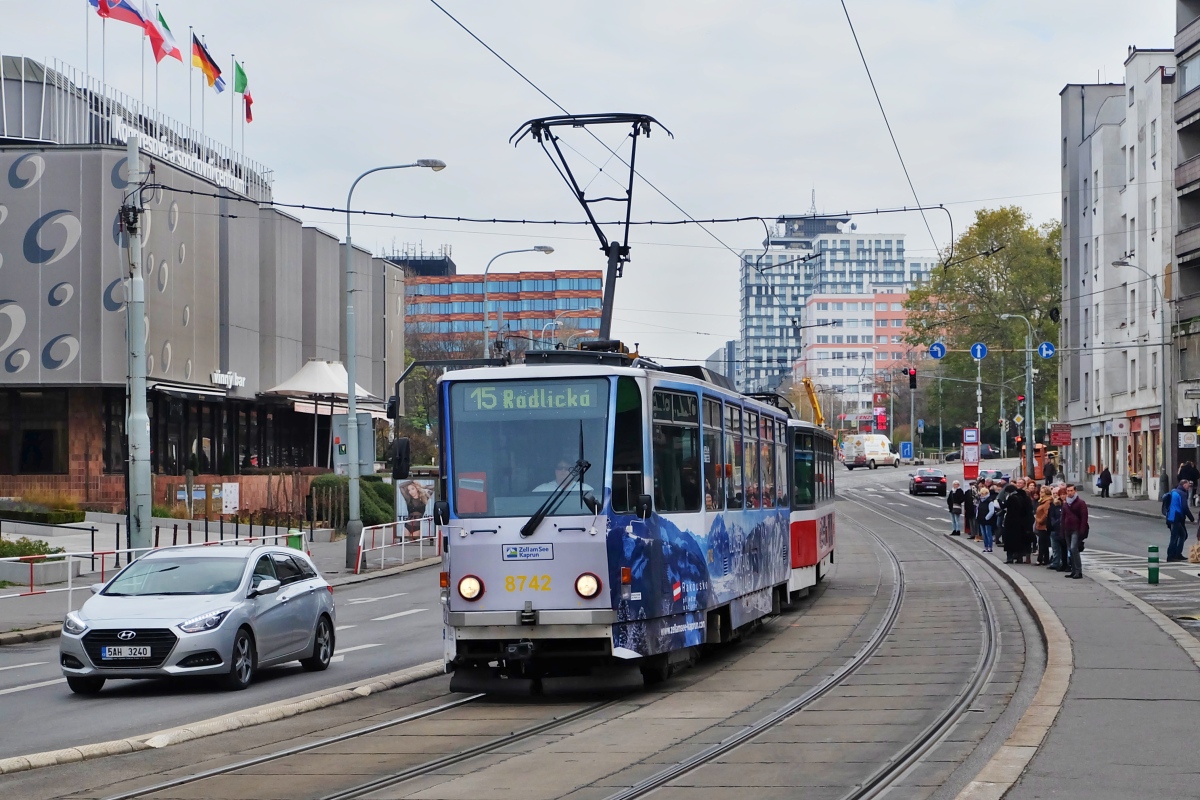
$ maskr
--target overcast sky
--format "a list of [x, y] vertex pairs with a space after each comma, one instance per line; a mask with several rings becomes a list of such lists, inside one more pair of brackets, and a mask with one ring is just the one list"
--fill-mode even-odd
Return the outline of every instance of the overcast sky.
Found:
[[[720, 2], [645, 0], [443, 0], [446, 8], [571, 113], [636, 112], [653, 115], [674, 133], [639, 142], [638, 169], [680, 207], [697, 218], [807, 212], [813, 190], [822, 213], [913, 204], [838, 1]], [[231, 85], [230, 53], [243, 60], [256, 106], [245, 136], [247, 154], [275, 171], [275, 200], [341, 207], [355, 175], [374, 166], [434, 156], [449, 163], [442, 173], [416, 170], [371, 176], [356, 191], [354, 207], [411, 213], [578, 220], [582, 212], [539, 148], [527, 140], [514, 149], [506, 140], [524, 120], [560, 112], [426, 0], [343, 0], [321, 3], [273, 0], [162, 0], [158, 5], [186, 54], [189, 24], [203, 35]], [[1038, 222], [1055, 218], [1059, 183], [1059, 97], [1066, 82], [1122, 81], [1127, 47], [1171, 48], [1174, 34], [1174, 2], [1157, 0], [846, 0], [921, 201], [948, 204], [960, 233], [978, 208], [1017, 202]], [[659, 357], [703, 358], [737, 333], [737, 258], [728, 250], [761, 246], [763, 226], [744, 222], [709, 228], [635, 228], [631, 261], [617, 287], [614, 334]], [[358, 220], [354, 240], [378, 252], [408, 243], [451, 247], [460, 273], [479, 272], [496, 252], [546, 243], [558, 249], [554, 255], [518, 254], [497, 261], [492, 270], [603, 268], [604, 258], [588, 229]], [[0, 52], [85, 66], [87, 0], [0, 0]], [[107, 82], [136, 97], [142, 90], [138, 30], [124, 23], [107, 23]], [[933, 256], [934, 245], [918, 215], [856, 216], [860, 231], [907, 233], [909, 255]], [[159, 70], [161, 108], [180, 120], [188, 119], [188, 68], [168, 59]], [[202, 87], [194, 75], [194, 124], [200, 125], [200, 92], [206, 92], [206, 132], [225, 142], [230, 138], [230, 96]], [[618, 185], [588, 163], [603, 164], [609, 155], [580, 132], [566, 132], [582, 180], [615, 192]], [[640, 180], [634, 191], [634, 218], [670, 220], [682, 215]], [[101, 25], [91, 12], [90, 68], [101, 73]], [[944, 213], [928, 216], [938, 247], [950, 238]], [[304, 213], [301, 218], [335, 232], [342, 228], [331, 215]], [[627, 130], [596, 129], [615, 148]], [[153, 60], [147, 55], [146, 98], [154, 97]]]

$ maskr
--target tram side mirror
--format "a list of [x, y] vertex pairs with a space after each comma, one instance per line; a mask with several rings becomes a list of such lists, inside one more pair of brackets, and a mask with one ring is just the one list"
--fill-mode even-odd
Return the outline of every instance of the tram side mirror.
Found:
[[639, 494], [637, 500], [635, 510], [638, 517], [642, 519], [647, 519], [653, 514], [653, 504], [652, 497], [648, 494]]
[[443, 500], [439, 500], [434, 502], [433, 511], [433, 518], [436, 525], [447, 525], [449, 522], [449, 505], [447, 501]]
[[598, 514], [601, 505], [592, 492], [588, 491], [583, 494], [582, 501], [585, 507], [594, 514]]

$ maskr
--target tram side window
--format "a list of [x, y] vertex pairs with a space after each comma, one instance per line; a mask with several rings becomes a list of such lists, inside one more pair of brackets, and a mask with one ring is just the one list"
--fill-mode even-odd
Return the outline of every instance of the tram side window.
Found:
[[812, 435], [796, 431], [793, 440], [794, 470], [793, 508], [804, 508], [814, 505], [814, 495], [820, 485], [817, 472], [819, 453], [814, 453]]
[[788, 461], [787, 444], [788, 440], [786, 423], [777, 423], [776, 452], [776, 508], [788, 508], [788, 489], [789, 485], [788, 474]]
[[721, 511], [725, 494], [724, 481], [724, 467], [725, 459], [722, 452], [721, 415], [721, 405], [719, 401], [704, 399], [703, 457], [704, 477], [704, 504], [707, 511]]
[[653, 438], [655, 500], [656, 510], [662, 513], [701, 510], [700, 427], [698, 400], [696, 395], [655, 390], [653, 394], [654, 417]]
[[760, 508], [758, 420], [758, 413], [746, 411], [744, 416], [745, 420], [745, 441], [744, 445], [745, 461], [744, 469], [745, 475], [745, 508]]
[[642, 398], [639, 386], [634, 378], [625, 376], [618, 379], [614, 431], [614, 454], [612, 508], [617, 513], [631, 513], [635, 510], [637, 497], [643, 492], [643, 465]]
[[742, 410], [737, 406], [725, 405], [725, 447], [726, 507], [730, 510], [741, 509], [743, 505], [743, 455]]
[[775, 427], [773, 419], [763, 416], [760, 423], [761, 504], [762, 508], [774, 508], [775, 494], [776, 474], [774, 453], [775, 449]]

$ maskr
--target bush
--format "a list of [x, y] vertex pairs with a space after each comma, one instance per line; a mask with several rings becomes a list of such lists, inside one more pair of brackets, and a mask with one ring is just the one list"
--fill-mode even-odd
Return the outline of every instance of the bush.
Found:
[[[378, 481], [364, 481], [360, 479], [360, 502], [362, 523], [367, 526], [384, 524], [395, 520], [394, 507], [390, 501], [391, 486]], [[347, 504], [349, 477], [333, 474], [327, 474], [318, 477], [313, 481], [311, 490], [319, 494], [328, 489], [336, 489], [334, 497], [341, 499], [343, 519], [349, 516]]]
[[23, 492], [20, 497], [22, 502], [46, 510], [67, 510], [76, 511], [80, 510], [79, 500], [72, 494], [60, 490], [48, 489], [31, 489]]
[[6, 508], [0, 507], [0, 519], [16, 521], [33, 522], [52, 525], [62, 525], [84, 521], [86, 516], [84, 511], [60, 510], [44, 510], [14, 507]]
[[32, 540], [26, 537], [14, 540], [0, 540], [0, 558], [46, 555], [65, 552], [63, 547], [52, 547], [46, 542], [39, 540]]
[[170, 518], [191, 520], [192, 516], [188, 511], [187, 506], [183, 503], [176, 503], [169, 505], [160, 505], [156, 504], [152, 505], [152, 517], [161, 518]]

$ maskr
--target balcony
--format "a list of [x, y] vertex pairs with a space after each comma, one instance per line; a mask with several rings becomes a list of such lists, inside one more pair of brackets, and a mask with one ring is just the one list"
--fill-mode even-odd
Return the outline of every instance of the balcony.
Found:
[[1179, 232], [1176, 236], [1175, 250], [1177, 258], [1181, 262], [1190, 261], [1200, 258], [1200, 225], [1194, 225]]
[[[1194, 89], [1186, 95], [1178, 99], [1175, 104], [1174, 117], [1177, 123], [1184, 120], [1200, 111], [1200, 90]], [[1193, 25], [1200, 25], [1199, 23]]]
[[1189, 159], [1178, 166], [1175, 171], [1175, 186], [1177, 190], [1181, 190], [1191, 184], [1200, 180], [1200, 155]]
[[1192, 20], [1176, 33], [1174, 45], [1174, 51], [1177, 57], [1181, 59], [1189, 49], [1195, 46], [1200, 40], [1200, 17]]

